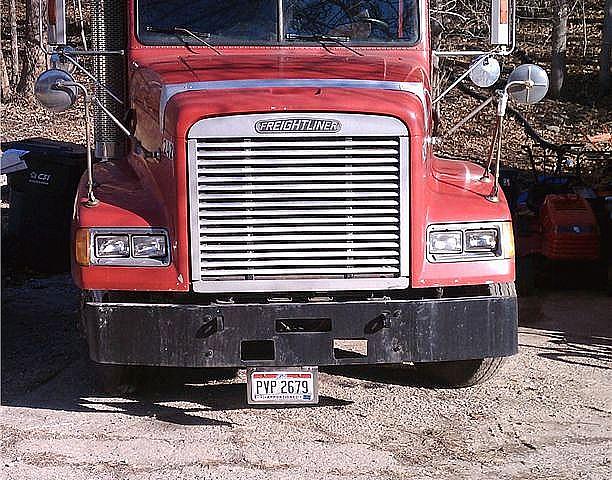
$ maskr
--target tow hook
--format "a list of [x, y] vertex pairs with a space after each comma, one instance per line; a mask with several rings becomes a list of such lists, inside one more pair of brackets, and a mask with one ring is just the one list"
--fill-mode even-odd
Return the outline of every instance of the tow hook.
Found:
[[402, 313], [399, 309], [392, 312], [386, 310], [384, 311], [372, 320], [365, 325], [364, 332], [366, 334], [373, 334], [383, 329], [391, 328], [392, 322], [400, 318]]
[[204, 324], [200, 327], [196, 333], [196, 338], [201, 339], [209, 337], [215, 333], [221, 332], [224, 328], [224, 319], [222, 315], [218, 315], [214, 316], [210, 315], [206, 315], [204, 318]]

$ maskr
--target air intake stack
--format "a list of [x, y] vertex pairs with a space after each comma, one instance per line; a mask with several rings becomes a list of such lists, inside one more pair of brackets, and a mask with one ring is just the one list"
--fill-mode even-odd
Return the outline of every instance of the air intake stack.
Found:
[[[91, 16], [93, 49], [99, 51], [114, 52], [126, 49], [127, 17], [127, 11], [126, 0], [92, 0], [91, 9]], [[95, 154], [98, 159], [121, 158], [125, 150], [125, 136], [118, 127], [97, 105], [94, 112], [95, 144]], [[126, 65], [125, 56], [114, 53], [94, 57], [94, 72], [97, 79], [119, 98], [125, 101], [126, 85]], [[96, 87], [96, 96], [104, 106], [119, 119], [123, 119], [126, 106], [120, 104], [101, 88]]]

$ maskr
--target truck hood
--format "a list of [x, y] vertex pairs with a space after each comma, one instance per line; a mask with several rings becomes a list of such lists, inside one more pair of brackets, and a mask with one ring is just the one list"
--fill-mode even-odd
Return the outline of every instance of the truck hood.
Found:
[[192, 55], [175, 57], [171, 59], [153, 61], [144, 66], [156, 73], [164, 84], [172, 84], [192, 82], [269, 79], [350, 79], [380, 81], [411, 82], [426, 83], [425, 66], [419, 57], [397, 58], [385, 58], [369, 56], [319, 55], [297, 55], [293, 52], [289, 54], [261, 55], [227, 55], [220, 56]]
[[[251, 111], [327, 109], [332, 105], [325, 104], [325, 94], [342, 90], [354, 92], [349, 100], [334, 106], [338, 110], [345, 110], [353, 102], [357, 87], [360, 92], [369, 91], [369, 102], [361, 106], [363, 113], [375, 107], [386, 93], [393, 91], [410, 91], [419, 97], [421, 113], [425, 115], [426, 92], [429, 83], [426, 73], [426, 61], [420, 52], [411, 52], [402, 58], [378, 56], [299, 54], [292, 52], [279, 54], [245, 54], [166, 56], [151, 60], [135, 59], [131, 83], [132, 107], [136, 115], [136, 136], [148, 150], [155, 151], [161, 146], [162, 133], [170, 128], [169, 136], [181, 135], [176, 129], [177, 116], [188, 108], [193, 122], [205, 116], [235, 113], [236, 106], [247, 107], [243, 97], [249, 90], [251, 97], [256, 92], [284, 92], [284, 98], [277, 97], [266, 103], [263, 99], [250, 106]], [[216, 99], [218, 103], [225, 92], [231, 92], [231, 96], [223, 106], [209, 104]], [[312, 97], [313, 92], [318, 92], [320, 103], [308, 103], [304, 97]], [[180, 100], [187, 97], [189, 101], [187, 106]], [[428, 122], [421, 120], [419, 130]]]

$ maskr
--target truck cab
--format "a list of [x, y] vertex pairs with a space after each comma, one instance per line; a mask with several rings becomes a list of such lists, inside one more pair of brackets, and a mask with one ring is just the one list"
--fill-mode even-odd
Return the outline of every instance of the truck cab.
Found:
[[[258, 371], [350, 364], [412, 364], [445, 385], [469, 385], [489, 377], [505, 357], [517, 353], [517, 311], [511, 218], [505, 198], [490, 202], [491, 183], [482, 182], [483, 166], [471, 162], [440, 158], [433, 152], [432, 61], [427, 0], [332, 1], [328, 0], [276, 0], [219, 2], [210, 0], [110, 0], [94, 7], [94, 42], [99, 48], [120, 50], [122, 54], [97, 57], [96, 75], [104, 89], [98, 88], [95, 118], [96, 161], [93, 168], [95, 203], [90, 201], [86, 176], [81, 183], [74, 208], [72, 276], [84, 293], [82, 324], [93, 360], [99, 364], [251, 368]], [[128, 139], [105, 114], [111, 112], [129, 131]]]

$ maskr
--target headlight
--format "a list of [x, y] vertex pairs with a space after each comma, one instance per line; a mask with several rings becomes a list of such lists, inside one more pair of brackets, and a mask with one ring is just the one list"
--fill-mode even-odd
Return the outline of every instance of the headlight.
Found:
[[469, 230], [465, 232], [466, 245], [465, 248], [466, 252], [495, 252], [498, 248], [498, 230], [493, 229], [481, 230]]
[[430, 252], [434, 254], [447, 253], [461, 253], [462, 249], [462, 232], [458, 231], [453, 231], [449, 232], [430, 232], [429, 236]]
[[480, 223], [450, 224], [429, 225], [427, 236], [427, 259], [431, 262], [449, 262], [470, 261], [494, 259], [506, 259], [514, 257], [514, 245], [512, 227], [511, 222], [484, 222]]
[[104, 258], [117, 258], [128, 257], [130, 256], [129, 243], [129, 235], [95, 235], [95, 257]]
[[162, 235], [148, 235], [150, 236], [132, 235], [133, 257], [139, 258], [140, 257], [147, 257], [149, 258], [162, 257], [166, 256], [166, 237]]
[[[77, 237], [77, 247], [75, 251], [77, 262], [82, 265], [129, 266], [166, 266], [170, 264], [170, 255], [168, 237], [166, 230], [146, 228], [98, 228], [94, 229], [79, 229]], [[89, 251], [89, 258], [83, 253]]]

